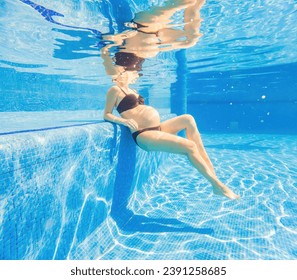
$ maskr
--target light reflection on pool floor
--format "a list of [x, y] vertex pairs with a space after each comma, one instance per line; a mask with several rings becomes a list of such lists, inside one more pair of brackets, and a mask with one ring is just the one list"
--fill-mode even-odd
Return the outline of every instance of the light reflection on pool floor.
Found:
[[[121, 231], [112, 218], [108, 217], [104, 223], [69, 255], [70, 258], [127, 259], [296, 259], [297, 251], [292, 244], [296, 244], [297, 238], [297, 170], [296, 165], [297, 159], [296, 136], [276, 135], [255, 135], [226, 134], [222, 135], [203, 135], [204, 143], [217, 172], [217, 176], [231, 188], [242, 196], [239, 201], [232, 201], [212, 194], [210, 184], [198, 174], [194, 168], [190, 166], [186, 158], [178, 155], [170, 155], [166, 164], [150, 177], [148, 181], [144, 180], [140, 188], [135, 190], [129, 204], [129, 208], [142, 219], [143, 224], [136, 226], [129, 231]], [[172, 220], [171, 224], [167, 223]]]

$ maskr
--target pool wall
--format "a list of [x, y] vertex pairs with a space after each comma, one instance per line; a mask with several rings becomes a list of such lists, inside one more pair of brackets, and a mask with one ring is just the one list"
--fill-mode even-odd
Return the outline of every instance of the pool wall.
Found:
[[[0, 142], [0, 175], [1, 181], [0, 196], [0, 259], [60, 259], [75, 258], [75, 251], [79, 249], [79, 245], [109, 217], [123, 230], [129, 230], [127, 224], [128, 216], [133, 214], [129, 209], [129, 197], [134, 188], [141, 187], [139, 178], [149, 178], [166, 157], [165, 153], [148, 153], [138, 148], [133, 141], [127, 128], [106, 122], [74, 127], [35, 131], [24, 133], [2, 135]], [[96, 246], [100, 245], [99, 239]], [[102, 246], [98, 247], [103, 250]]]

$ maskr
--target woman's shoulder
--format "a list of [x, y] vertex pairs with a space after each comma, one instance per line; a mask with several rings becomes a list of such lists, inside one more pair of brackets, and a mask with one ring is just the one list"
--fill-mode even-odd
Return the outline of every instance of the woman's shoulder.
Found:
[[118, 86], [114, 85], [115, 86], [110, 87], [108, 91], [108, 94], [115, 95], [116, 95], [120, 92], [120, 88]]

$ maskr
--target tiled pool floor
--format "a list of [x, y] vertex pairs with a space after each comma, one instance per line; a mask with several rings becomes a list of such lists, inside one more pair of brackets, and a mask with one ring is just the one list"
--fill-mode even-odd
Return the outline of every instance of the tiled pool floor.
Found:
[[82, 243], [77, 246], [77, 251], [69, 255], [74, 258], [125, 259], [297, 259], [297, 249], [291, 245], [297, 243], [297, 170], [296, 166], [297, 152], [296, 144], [297, 137], [288, 135], [271, 135], [233, 134], [211, 135], [205, 134], [203, 138], [208, 152], [215, 165], [218, 177], [235, 191], [242, 195], [238, 201], [231, 201], [225, 198], [213, 195], [209, 183], [198, 174], [194, 168], [190, 166], [185, 157], [175, 155], [169, 156], [168, 161], [148, 180], [144, 179], [137, 189], [133, 190], [132, 197], [126, 211], [132, 210], [137, 216], [126, 220], [127, 227], [120, 229], [117, 222], [121, 217], [114, 219], [110, 217], [91, 235]]

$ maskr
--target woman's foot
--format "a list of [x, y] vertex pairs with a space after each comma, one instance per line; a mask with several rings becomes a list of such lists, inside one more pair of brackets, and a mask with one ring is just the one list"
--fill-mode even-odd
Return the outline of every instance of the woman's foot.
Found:
[[213, 193], [217, 195], [225, 196], [231, 199], [238, 199], [241, 197], [233, 192], [233, 191], [223, 184], [219, 184], [215, 186], [213, 186]]

